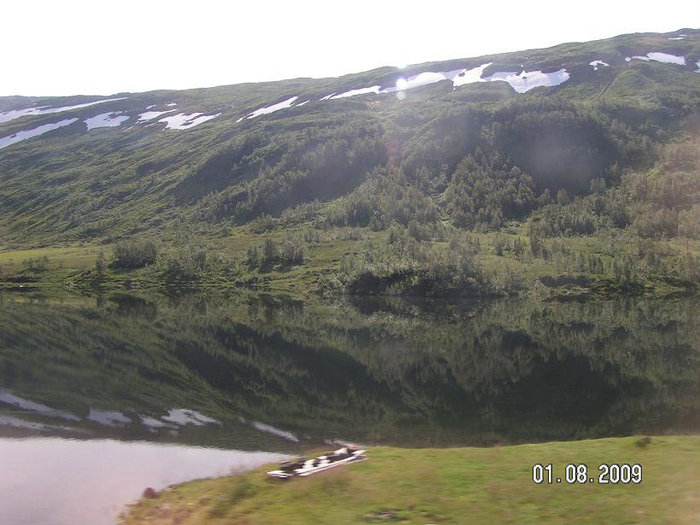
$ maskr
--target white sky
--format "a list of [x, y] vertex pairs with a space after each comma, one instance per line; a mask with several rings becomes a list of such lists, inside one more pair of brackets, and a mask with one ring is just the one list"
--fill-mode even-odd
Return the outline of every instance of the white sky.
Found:
[[154, 89], [178, 89], [309, 76], [316, 77], [335, 76], [385, 65], [398, 65], [472, 56], [610, 37], [623, 33], [653, 31], [664, 32], [686, 27], [700, 27], [700, 8], [695, 0], [632, 1], [600, 0], [573, 1], [435, 0], [416, 1], [360, 0], [341, 2], [306, 0], [285, 1], [255, 0], [247, 2], [202, 0], [176, 1], [148, 0], [123, 0], [108, 2], [97, 0], [2, 0], [0, 7], [0, 95], [36, 95], [111, 94], [123, 91], [144, 91]]

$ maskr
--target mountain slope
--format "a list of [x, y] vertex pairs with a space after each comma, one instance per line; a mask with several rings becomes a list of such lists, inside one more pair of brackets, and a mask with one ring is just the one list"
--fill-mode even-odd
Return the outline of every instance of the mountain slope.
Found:
[[[477, 58], [411, 66], [402, 71], [386, 68], [333, 79], [304, 79], [184, 91], [166, 91], [98, 97], [0, 99], [0, 208], [0, 244], [27, 245], [82, 240], [115, 239], [145, 230], [157, 231], [178, 221], [244, 222], [266, 213], [274, 215], [305, 202], [330, 201], [355, 190], [373, 171], [400, 168], [407, 177], [420, 179], [420, 191], [437, 200], [443, 214], [454, 215], [440, 200], [460, 161], [479, 149], [497, 161], [502, 170], [520, 169], [533, 179], [527, 184], [534, 197], [548, 189], [552, 195], [564, 188], [571, 194], [587, 193], [591, 179], [603, 178], [615, 184], [613, 169], [650, 167], [656, 159], [653, 145], [666, 142], [687, 130], [688, 119], [697, 114], [700, 98], [700, 31], [687, 29], [667, 34], [627, 35], [607, 40]], [[32, 131], [46, 133], [12, 143]]]

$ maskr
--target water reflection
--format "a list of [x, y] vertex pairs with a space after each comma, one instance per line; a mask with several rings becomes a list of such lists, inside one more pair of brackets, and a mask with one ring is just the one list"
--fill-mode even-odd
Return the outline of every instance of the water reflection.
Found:
[[[700, 429], [700, 305], [693, 299], [556, 304], [521, 301], [501, 301], [473, 304], [379, 299], [305, 303], [272, 296], [213, 297], [200, 295], [170, 298], [115, 294], [98, 303], [0, 302], [0, 390], [10, 396], [80, 418], [71, 428], [91, 436], [201, 443], [247, 450], [292, 451], [331, 438], [405, 445], [480, 444], [586, 438], [636, 433]], [[65, 427], [67, 422], [51, 418], [49, 414], [23, 411], [0, 398], [0, 416]]]
[[18, 525], [57, 525], [76, 524], [93, 525], [114, 523], [126, 504], [136, 500], [147, 486], [160, 491], [172, 484], [194, 479], [219, 476], [252, 469], [264, 464], [279, 461], [287, 457], [279, 454], [210, 449], [199, 447], [107, 440], [82, 441], [56, 438], [35, 438], [31, 439], [0, 439], [0, 456], [2, 463], [0, 470], [0, 492], [2, 499], [0, 506], [0, 523]]

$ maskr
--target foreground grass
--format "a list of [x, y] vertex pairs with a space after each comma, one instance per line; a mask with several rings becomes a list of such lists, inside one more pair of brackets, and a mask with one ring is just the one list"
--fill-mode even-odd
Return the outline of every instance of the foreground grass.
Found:
[[[640, 447], [632, 437], [487, 448], [420, 449], [416, 450], [379, 447], [370, 449], [367, 461], [290, 482], [265, 481], [263, 469], [239, 476], [191, 482], [173, 487], [154, 499], [144, 499], [130, 509], [124, 519], [126, 525], [262, 524], [266, 525], [357, 524], [386, 521], [413, 524], [548, 524], [552, 523], [603, 524], [696, 524], [700, 522], [700, 436], [653, 437], [649, 446]], [[637, 485], [566, 484], [538, 485], [532, 481], [532, 465], [552, 463], [554, 477], [563, 476], [566, 464], [587, 464], [591, 475], [597, 476], [600, 463], [637, 463], [643, 466], [643, 482]]]

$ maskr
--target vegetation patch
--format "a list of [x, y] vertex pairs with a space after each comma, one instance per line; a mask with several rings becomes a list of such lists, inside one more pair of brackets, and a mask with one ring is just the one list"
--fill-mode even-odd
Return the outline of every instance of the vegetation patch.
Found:
[[[410, 449], [380, 447], [368, 449], [368, 461], [284, 483], [266, 481], [263, 469], [238, 476], [178, 485], [164, 492], [158, 500], [144, 499], [130, 508], [124, 519], [125, 525], [185, 525], [238, 523], [274, 525], [321, 523], [345, 524], [395, 522], [425, 525], [429, 523], [471, 524], [490, 523], [512, 524], [533, 523], [544, 524], [573, 523], [577, 524], [622, 523], [636, 524], [659, 523], [694, 524], [698, 519], [700, 474], [696, 467], [700, 444], [699, 436], [661, 436], [650, 438], [621, 438], [488, 448]], [[599, 483], [599, 464], [637, 464], [642, 466], [642, 483]], [[568, 464], [586, 465], [594, 483], [566, 483], [565, 469]], [[537, 484], [533, 480], [533, 465], [552, 463], [554, 482]]]

